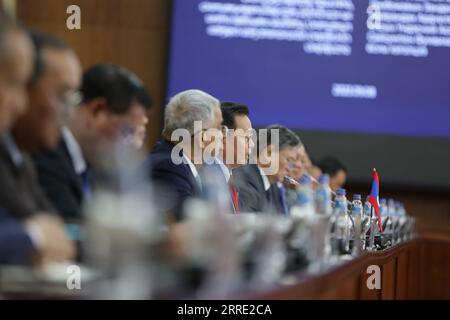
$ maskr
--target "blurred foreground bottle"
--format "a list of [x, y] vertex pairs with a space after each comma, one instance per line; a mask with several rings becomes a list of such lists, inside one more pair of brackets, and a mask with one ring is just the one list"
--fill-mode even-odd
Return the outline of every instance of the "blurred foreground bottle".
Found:
[[311, 218], [314, 214], [314, 202], [311, 178], [307, 175], [303, 175], [301, 178], [297, 187], [297, 198], [296, 205], [292, 207], [290, 212], [290, 216], [294, 218]]
[[124, 144], [118, 144], [105, 155], [103, 170], [90, 200], [85, 209], [87, 236], [86, 244], [87, 262], [101, 274], [102, 278], [90, 287], [89, 294], [92, 298], [101, 299], [151, 299], [158, 282], [162, 279], [161, 275], [157, 270], [159, 260], [158, 254], [160, 242], [164, 232], [164, 226], [159, 214], [154, 207], [152, 187], [149, 182], [142, 178], [149, 176], [144, 172], [136, 172], [138, 158], [133, 149]]
[[331, 189], [329, 185], [329, 175], [321, 175], [319, 178], [319, 184], [315, 193], [315, 197], [316, 213], [324, 215], [332, 215], [332, 198]]

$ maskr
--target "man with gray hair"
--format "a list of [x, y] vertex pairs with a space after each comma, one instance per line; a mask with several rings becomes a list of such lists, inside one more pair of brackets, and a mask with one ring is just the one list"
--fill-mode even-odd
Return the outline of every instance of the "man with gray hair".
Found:
[[199, 196], [201, 192], [201, 183], [198, 168], [205, 163], [204, 152], [207, 148], [212, 149], [216, 146], [220, 149], [221, 141], [207, 138], [205, 131], [209, 129], [221, 129], [222, 117], [219, 100], [200, 90], [188, 90], [174, 95], [165, 108], [164, 126], [161, 139], [146, 160], [144, 165], [150, 168], [150, 176], [154, 184], [158, 186], [156, 191], [159, 202], [160, 208], [164, 213], [168, 213], [177, 220], [182, 220], [184, 202], [190, 198]]
[[282, 184], [285, 176], [289, 175], [291, 163], [295, 162], [297, 151], [302, 145], [300, 138], [292, 130], [280, 125], [273, 125], [266, 128], [266, 135], [259, 134], [256, 164], [252, 164], [242, 167], [237, 168], [233, 174], [236, 184], [238, 188], [241, 205], [241, 211], [246, 212], [265, 212], [280, 213], [285, 215], [289, 215], [286, 199], [286, 191]]

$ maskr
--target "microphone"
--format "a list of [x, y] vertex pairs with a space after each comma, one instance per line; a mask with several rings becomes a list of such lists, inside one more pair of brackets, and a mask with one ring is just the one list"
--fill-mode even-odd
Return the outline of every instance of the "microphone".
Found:
[[[287, 175], [285, 177], [284, 175], [284, 180], [289, 183], [295, 185], [299, 185], [299, 182], [297, 181], [293, 178]], [[307, 175], [308, 175], [310, 179], [314, 184], [319, 185], [319, 182], [313, 176], [309, 174], [304, 174]], [[331, 191], [332, 195], [335, 196], [336, 196], [336, 194], [332, 189]]]
[[296, 180], [291, 177], [286, 175], [285, 177], [284, 175], [284, 180], [288, 183], [292, 184], [293, 185], [299, 185], [299, 184]]

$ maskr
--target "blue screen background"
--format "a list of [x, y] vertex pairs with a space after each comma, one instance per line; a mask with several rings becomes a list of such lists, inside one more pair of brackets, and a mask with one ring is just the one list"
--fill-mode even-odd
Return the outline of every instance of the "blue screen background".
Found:
[[[168, 97], [187, 89], [201, 89], [224, 101], [233, 101], [245, 103], [250, 107], [252, 122], [257, 127], [277, 123], [301, 130], [310, 130], [450, 138], [450, 48], [429, 48], [429, 56], [424, 58], [367, 55], [365, 48], [367, 29], [366, 25], [368, 0], [355, 0], [352, 52], [351, 56], [318, 56], [305, 54], [301, 43], [259, 40], [213, 38], [207, 35], [202, 13], [198, 10], [199, 0], [174, 0], [168, 86]], [[329, 92], [333, 83], [344, 83], [367, 84], [375, 86], [378, 93], [376, 99], [335, 98]]]

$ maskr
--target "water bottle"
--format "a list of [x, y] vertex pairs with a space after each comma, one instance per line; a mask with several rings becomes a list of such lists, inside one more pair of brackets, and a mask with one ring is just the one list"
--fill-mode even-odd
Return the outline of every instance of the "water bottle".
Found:
[[207, 202], [209, 209], [210, 210], [215, 213], [223, 213], [227, 214], [232, 212], [232, 206], [231, 201], [229, 196], [229, 190], [224, 178], [223, 174], [219, 166], [214, 164], [212, 165], [203, 165], [199, 171], [199, 174], [201, 178], [202, 186], [202, 199]]
[[316, 211], [318, 214], [325, 215], [331, 215], [332, 211], [331, 190], [329, 186], [329, 175], [321, 175], [319, 179], [319, 185], [316, 191], [315, 196], [315, 201]]
[[311, 179], [309, 175], [305, 175], [300, 178], [299, 184], [297, 188], [297, 198], [296, 205], [292, 207], [290, 215], [295, 218], [310, 218], [314, 216], [314, 202], [312, 186]]
[[389, 219], [389, 215], [387, 203], [387, 199], [383, 198], [382, 197], [380, 204], [380, 216], [383, 228], [383, 232], [385, 232], [387, 228], [386, 229], [386, 225]]
[[399, 217], [401, 228], [401, 240], [405, 241], [406, 240], [410, 239], [414, 236], [415, 222], [415, 218], [412, 217], [408, 215], [404, 206], [403, 203], [399, 202], [397, 204], [397, 214]]
[[345, 189], [341, 188], [336, 191], [335, 206], [334, 214], [335, 216], [335, 242], [336, 248], [338, 253], [347, 253], [349, 250], [349, 240], [350, 224], [348, 210], [346, 195]]
[[398, 237], [398, 221], [397, 210], [394, 199], [390, 198], [388, 201], [387, 209], [389, 218], [390, 220], [390, 233], [391, 231], [392, 244], [393, 244], [397, 243]]
[[363, 207], [360, 194], [354, 194], [352, 204], [352, 210], [351, 212], [354, 219], [357, 215], [358, 216], [361, 218], [363, 218]]
[[365, 217], [369, 217], [369, 219], [370, 219], [372, 207], [371, 203], [367, 200], [369, 200], [369, 196], [367, 196], [366, 199], [364, 206], [364, 213]]
[[358, 254], [362, 248], [361, 247], [361, 222], [364, 218], [363, 209], [363, 205], [361, 199], [361, 194], [354, 194], [352, 203], [351, 208], [351, 214], [350, 216], [352, 224], [351, 225], [350, 248], [353, 253]]
[[383, 232], [381, 236], [381, 245], [383, 248], [391, 245], [392, 243], [392, 224], [391, 219], [389, 215], [389, 212], [387, 203], [387, 199], [383, 198], [381, 199], [380, 208], [380, 214]]
[[372, 230], [376, 228], [374, 221], [376, 221], [376, 218], [374, 218], [373, 213], [373, 209], [371, 204], [369, 201], [369, 196], [367, 196], [366, 199], [364, 206], [364, 218], [366, 222], [365, 225], [365, 236], [366, 242], [365, 249], [372, 248], [374, 244], [374, 238]]

